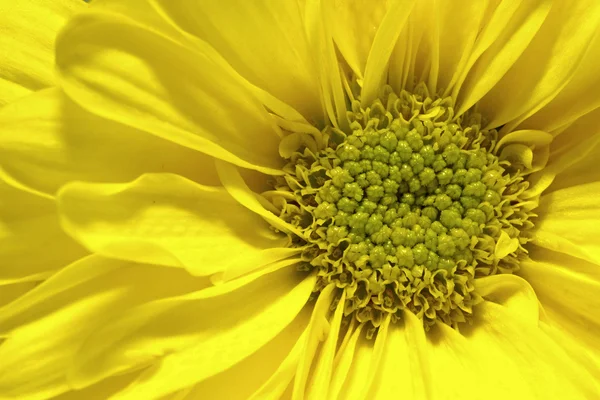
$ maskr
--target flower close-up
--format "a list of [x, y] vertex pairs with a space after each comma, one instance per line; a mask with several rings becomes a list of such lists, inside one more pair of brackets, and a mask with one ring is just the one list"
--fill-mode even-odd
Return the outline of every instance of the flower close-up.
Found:
[[18, 400], [383, 399], [423, 400], [536, 399], [600, 399], [600, 72], [600, 2], [594, 0], [95, 0], [0, 0], [0, 400]]

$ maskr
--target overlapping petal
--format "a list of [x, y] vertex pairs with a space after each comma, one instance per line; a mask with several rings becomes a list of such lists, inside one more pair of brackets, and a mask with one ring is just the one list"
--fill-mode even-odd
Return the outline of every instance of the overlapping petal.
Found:
[[56, 211], [55, 204], [51, 199], [19, 187], [18, 183], [0, 169], [0, 256], [2, 260], [0, 267], [0, 290], [4, 290], [3, 285], [20, 282], [31, 282], [43, 280], [67, 264], [76, 260], [88, 254], [86, 250], [70, 238], [62, 231]]
[[275, 234], [261, 217], [244, 208], [221, 187], [212, 187], [200, 185], [177, 175], [167, 174], [147, 174], [127, 184], [94, 184], [77, 182], [65, 185], [58, 195], [59, 208], [64, 227], [72, 236], [93, 252], [115, 258], [184, 268], [194, 275], [208, 275], [232, 269], [256, 268], [293, 255], [294, 249], [284, 253], [278, 249], [287, 243], [287, 237]]
[[[270, 274], [258, 273], [244, 278], [187, 295], [148, 303], [118, 317], [90, 336], [79, 353], [72, 371], [72, 384], [76, 387], [82, 387], [112, 375], [151, 365], [134, 385], [119, 394], [116, 398], [131, 399], [159, 397], [183, 389], [210, 378], [244, 360], [272, 340], [296, 318], [306, 303], [314, 285], [315, 277], [299, 275], [295, 267], [278, 269]], [[296, 325], [291, 334], [294, 339], [302, 329], [303, 322], [299, 322], [300, 331]]]
[[115, 310], [125, 310], [129, 307], [160, 297], [184, 293], [206, 287], [206, 280], [192, 277], [180, 270], [111, 260], [96, 256], [90, 256], [67, 267], [19, 299], [0, 309], [0, 335], [8, 338], [0, 347], [0, 394], [20, 398], [47, 398], [69, 390], [73, 387], [68, 381], [67, 373], [82, 344], [88, 336], [99, 329], [111, 320]]
[[64, 184], [76, 180], [92, 182], [127, 182], [145, 173], [158, 172], [170, 172], [179, 174], [207, 185], [219, 185], [212, 157], [127, 126], [98, 117], [84, 110], [57, 89], [47, 89], [5, 106], [0, 113], [0, 164], [13, 177], [26, 186], [52, 195]]
[[84, 2], [77, 0], [58, 0], [49, 2], [42, 0], [25, 0], [16, 2], [3, 2], [0, 6], [0, 47], [2, 51], [0, 55], [0, 106], [34, 91], [54, 85], [55, 81], [53, 66], [54, 62], [54, 41], [58, 32], [65, 24], [68, 18], [87, 7]]
[[67, 94], [83, 107], [93, 113], [244, 167], [278, 174], [281, 163], [277, 150], [280, 137], [274, 121], [260, 102], [240, 83], [239, 79], [210, 57], [211, 53], [198, 48], [187, 47], [174, 39], [119, 14], [106, 12], [90, 12], [73, 18], [57, 42], [57, 63], [62, 85]]
[[217, 50], [233, 68], [251, 83], [265, 90], [293, 107], [300, 112], [308, 119], [313, 121], [320, 120], [323, 114], [321, 103], [319, 82], [315, 57], [311, 50], [303, 23], [302, 9], [297, 1], [260, 0], [248, 3], [231, 0], [212, 0], [200, 2], [189, 2], [182, 0], [153, 0], [161, 13], [179, 29], [201, 39]]

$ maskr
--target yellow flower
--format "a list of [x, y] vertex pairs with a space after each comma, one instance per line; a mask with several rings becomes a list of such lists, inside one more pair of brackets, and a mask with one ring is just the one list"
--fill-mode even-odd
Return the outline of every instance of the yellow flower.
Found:
[[0, 7], [0, 223], [0, 399], [483, 399], [592, 399], [600, 397], [600, 246], [600, 167], [600, 75], [595, 71], [600, 51], [600, 3], [596, 0], [297, 0], [99, 0], [88, 6], [76, 0], [2, 0]]

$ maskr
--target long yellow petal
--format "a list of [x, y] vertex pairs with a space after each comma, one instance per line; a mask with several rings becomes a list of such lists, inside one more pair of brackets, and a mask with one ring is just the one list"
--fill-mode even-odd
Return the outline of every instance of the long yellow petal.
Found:
[[[585, 368], [572, 359], [568, 353], [543, 330], [535, 324], [528, 323], [509, 308], [486, 300], [474, 308], [475, 320], [472, 326], [468, 326], [461, 332], [466, 338], [467, 352], [474, 361], [465, 366], [469, 368], [470, 384], [475, 394], [473, 400], [485, 397], [495, 399], [518, 398], [575, 398], [580, 399], [593, 398], [599, 389], [597, 379]], [[495, 388], [490, 393], [490, 387]]]
[[267, 91], [297, 109], [310, 121], [322, 116], [316, 61], [308, 42], [304, 29], [301, 10], [297, 2], [293, 1], [259, 0], [247, 3], [234, 0], [216, 1], [189, 2], [182, 0], [153, 0], [161, 12], [179, 29], [197, 37], [214, 47], [240, 74], [253, 84]]
[[[288, 360], [289, 353], [294, 351], [303, 335], [309, 323], [311, 306], [307, 305], [294, 320], [273, 339], [257, 351], [231, 368], [200, 383], [193, 386], [182, 400], [191, 400], [204, 398], [209, 399], [246, 400], [275, 374], [277, 374], [280, 366]], [[272, 399], [277, 399], [277, 387], [271, 386], [272, 392], [263, 392], [265, 396], [273, 396]], [[135, 392], [135, 382], [132, 386], [132, 391]]]
[[598, 296], [600, 289], [600, 267], [579, 258], [536, 247], [530, 253], [532, 261], [523, 262], [518, 274], [530, 282], [536, 293], [551, 324], [560, 329], [574, 339], [586, 345], [590, 351], [595, 352], [596, 356], [600, 358], [600, 345], [597, 339], [600, 334], [600, 300]]
[[600, 108], [600, 100], [597, 95], [600, 90], [600, 77], [597, 71], [597, 63], [600, 56], [600, 36], [598, 33], [593, 39], [589, 49], [571, 79], [563, 90], [549, 103], [536, 113], [524, 121], [520, 126], [524, 128], [532, 128], [550, 131], [557, 129], [572, 122], [595, 109]]
[[115, 310], [123, 311], [135, 305], [157, 298], [189, 292], [206, 286], [205, 279], [193, 278], [181, 270], [110, 260], [95, 256], [90, 256], [65, 268], [22, 297], [0, 310], [0, 334], [9, 338], [0, 345], [0, 399], [10, 395], [19, 398], [46, 398], [70, 390], [71, 386], [67, 381], [67, 373], [80, 347], [91, 333], [100, 329], [114, 314]]
[[[453, 97], [457, 100], [458, 108], [457, 113], [462, 114], [476, 103], [491, 90], [515, 63], [528, 47], [547, 17], [552, 5], [552, 0], [547, 0], [532, 2], [523, 2], [519, 0], [509, 0], [501, 2], [495, 10], [486, 26], [479, 36], [467, 63], [462, 70], [459, 78], [453, 89]], [[500, 110], [486, 110], [490, 116], [496, 115]]]
[[156, 398], [188, 387], [201, 382], [226, 370], [250, 356], [274, 338], [292, 322], [304, 307], [313, 288], [315, 276], [303, 277], [292, 267], [279, 270], [269, 274], [259, 274], [187, 295], [149, 303], [123, 314], [92, 335], [84, 345], [76, 358], [71, 376], [74, 387], [82, 387], [114, 374], [152, 364], [134, 386], [114, 397], [127, 399]]
[[428, 351], [426, 336], [421, 320], [409, 312], [404, 312], [404, 322], [389, 327], [383, 354], [381, 361], [378, 366], [375, 381], [368, 398], [392, 399], [400, 392], [408, 399], [429, 399], [434, 385], [431, 379], [431, 361]]
[[274, 233], [268, 224], [258, 216], [237, 203], [223, 188], [203, 186], [176, 175], [168, 174], [147, 174], [132, 182], [125, 184], [96, 184], [77, 182], [66, 185], [59, 193], [58, 200], [63, 226], [75, 238], [94, 252], [107, 256], [138, 262], [146, 262], [169, 266], [183, 267], [195, 275], [208, 275], [234, 268], [241, 268], [239, 264], [259, 267], [289, 256], [276, 250], [287, 243], [287, 238]]
[[479, 103], [479, 110], [490, 118], [490, 126], [497, 126], [509, 123], [506, 128], [508, 132], [525, 119], [543, 107], [559, 94], [572, 78], [597, 32], [600, 21], [600, 3], [594, 0], [581, 1], [557, 0], [553, 4], [548, 16], [538, 32], [521, 56], [501, 79]]
[[0, 4], [0, 47], [2, 51], [0, 55], [0, 106], [37, 90], [55, 85], [54, 68], [54, 47], [56, 35], [66, 22], [73, 14], [86, 8], [86, 4], [79, 0], [58, 0], [54, 1], [36, 0], [24, 0], [16, 2], [6, 1]]
[[327, 5], [328, 17], [331, 24], [332, 34], [342, 56], [359, 79], [363, 79], [368, 57], [374, 38], [383, 18], [389, 7], [390, 1], [386, 0], [379, 0], [375, 1], [369, 0], [348, 1], [340, 0], [326, 0]]
[[98, 182], [126, 182], [134, 179], [144, 173], [155, 172], [170, 172], [179, 174], [206, 185], [219, 185], [219, 180], [211, 157], [139, 130], [98, 117], [82, 109], [57, 89], [47, 89], [5, 106], [0, 112], [0, 155], [4, 169], [26, 186], [52, 195], [65, 183], [75, 180]]
[[[57, 64], [62, 86], [68, 95], [88, 111], [215, 157], [252, 169], [277, 174], [282, 163], [277, 152], [281, 133], [259, 100], [216, 60], [211, 59], [210, 54], [197, 47], [191, 48], [142, 24], [115, 13], [101, 12], [89, 12], [73, 17], [57, 41]], [[136, 38], [124, 42], [123, 37]]]
[[0, 268], [0, 285], [22, 282], [43, 280], [62, 267], [88, 254], [86, 250], [70, 238], [62, 231], [56, 211], [56, 204], [51, 199], [26, 191], [14, 186], [15, 182], [0, 169], [0, 257], [2, 261]]
[[544, 195], [540, 199], [540, 205], [536, 212], [541, 216], [536, 222], [536, 229], [534, 233], [533, 243], [539, 246], [586, 260], [600, 265], [600, 243], [597, 239], [600, 229], [600, 207], [597, 199], [600, 194], [600, 181], [561, 189]]

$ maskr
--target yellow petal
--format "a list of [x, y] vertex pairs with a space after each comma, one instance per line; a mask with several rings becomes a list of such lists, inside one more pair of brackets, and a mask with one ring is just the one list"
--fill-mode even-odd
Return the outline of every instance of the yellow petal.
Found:
[[312, 371], [313, 380], [308, 386], [307, 399], [318, 399], [328, 397], [328, 393], [336, 350], [338, 342], [345, 302], [345, 292], [343, 292], [339, 300], [330, 323], [330, 329], [326, 339], [322, 346]]
[[[300, 347], [296, 345], [303, 336], [303, 332], [309, 325], [311, 305], [307, 305], [295, 319], [274, 338], [257, 351], [231, 368], [196, 385], [192, 388], [184, 399], [190, 400], [202, 398], [213, 399], [246, 400], [275, 374], [282, 363], [286, 362], [289, 353]], [[277, 399], [272, 391], [264, 394], [271, 395], [273, 399]], [[277, 390], [274, 386], [270, 389]], [[289, 375], [290, 381], [293, 376]], [[134, 384], [132, 389], [136, 389]]]
[[325, 341], [330, 332], [330, 324], [328, 320], [329, 313], [334, 296], [335, 284], [330, 284], [323, 289], [319, 295], [312, 314], [305, 343], [299, 363], [297, 368], [293, 386], [293, 394], [292, 398], [295, 400], [300, 400], [304, 399], [306, 392], [306, 384], [312, 371], [311, 366], [320, 341]]
[[326, 0], [329, 21], [331, 21], [331, 32], [337, 46], [341, 54], [356, 76], [361, 80], [363, 79], [368, 57], [374, 39], [382, 20], [388, 9], [390, 1], [387, 0], [374, 2], [370, 0], [349, 1], [337, 0]]
[[[598, 391], [599, 386], [596, 378], [580, 365], [554, 340], [535, 324], [528, 323], [509, 309], [498, 304], [486, 301], [474, 308], [475, 321], [472, 326], [467, 326], [461, 331], [466, 338], [467, 353], [475, 360], [469, 366], [470, 385], [477, 385], [474, 399], [488, 397], [501, 399], [512, 398], [570, 398], [593, 398]], [[490, 393], [490, 386], [495, 389]]]
[[[462, 114], [481, 99], [485, 94], [489, 92], [513, 65], [529, 45], [545, 20], [552, 5], [552, 1], [548, 0], [529, 2], [524, 2], [517, 0], [508, 0], [500, 3], [494, 11], [485, 27], [480, 34], [466, 65], [462, 70], [459, 78], [452, 92], [453, 98], [457, 99], [458, 108], [457, 113]], [[491, 112], [498, 112], [498, 110], [485, 110]], [[492, 116], [497, 114], [488, 114]]]
[[584, 115], [600, 106], [600, 101], [597, 94], [600, 90], [600, 77], [597, 71], [597, 62], [600, 56], [600, 35], [596, 35], [593, 39], [589, 49], [574, 73], [572, 78], [561, 92], [549, 103], [533, 115], [525, 120], [519, 127], [530, 128], [552, 131], [564, 125], [572, 122]]
[[515, 275], [505, 274], [501, 274], [475, 279], [475, 285], [477, 293], [487, 300], [502, 305], [518, 316], [523, 318], [523, 321], [536, 325], [539, 319], [539, 311], [538, 300], [534, 291], [530, 284], [525, 280]]
[[290, 383], [292, 380], [296, 371], [298, 364], [303, 354], [302, 353], [306, 339], [308, 334], [309, 324], [297, 341], [294, 346], [289, 352], [284, 360], [268, 380], [257, 390], [250, 397], [251, 400], [278, 400], [282, 399], [282, 395], [287, 389], [291, 387]]
[[65, 268], [22, 297], [0, 310], [1, 335], [8, 335], [8, 339], [0, 345], [0, 394], [20, 398], [45, 398], [70, 390], [66, 375], [80, 347], [91, 333], [100, 329], [119, 310], [123, 311], [134, 305], [157, 298], [188, 292], [206, 286], [203, 280], [191, 277], [183, 271], [172, 269], [110, 260], [95, 256], [90, 256]]
[[600, 265], [600, 243], [597, 239], [600, 231], [600, 206], [597, 199], [600, 194], [600, 181], [561, 189], [544, 195], [540, 199], [540, 205], [536, 212], [540, 217], [536, 221], [533, 243], [539, 246], [576, 257], [582, 258]]
[[410, 15], [410, 13], [415, 4], [415, 0], [395, 0], [390, 2], [389, 9], [383, 18], [375, 36], [367, 61], [365, 69], [365, 75], [361, 101], [363, 105], [370, 105], [378, 96], [382, 86], [386, 81], [389, 62], [396, 43], [400, 34]]
[[530, 252], [532, 260], [522, 262], [521, 267], [518, 274], [528, 281], [535, 291], [551, 324], [559, 328], [579, 342], [586, 345], [600, 357], [600, 345], [597, 340], [600, 334], [600, 300], [598, 296], [600, 289], [600, 267], [584, 260], [544, 249], [534, 248]]
[[493, 5], [494, 1], [478, 1], [462, 0], [451, 2], [437, 0], [435, 4], [436, 12], [429, 13], [431, 17], [436, 19], [437, 30], [439, 45], [439, 72], [436, 86], [447, 94], [451, 93], [452, 85], [458, 78], [459, 73], [467, 62], [475, 45], [476, 39], [485, 22], [486, 11]]
[[530, 186], [523, 196], [532, 197], [539, 196], [542, 192], [546, 193], [563, 188], [593, 182], [600, 180], [596, 166], [600, 151], [600, 108], [580, 118], [568, 127], [552, 133], [554, 137], [550, 147], [549, 159], [546, 166], [539, 171], [530, 175], [528, 179]]
[[56, 35], [66, 22], [68, 18], [78, 11], [85, 9], [86, 5], [83, 1], [75, 0], [58, 0], [54, 1], [36, 0], [24, 0], [16, 2], [3, 2], [0, 6], [0, 47], [2, 51], [0, 55], [0, 106], [35, 91], [55, 84], [54, 71], [54, 44]]
[[600, 181], [600, 172], [597, 165], [600, 154], [600, 108], [578, 120], [554, 139], [549, 164], [553, 166], [557, 173], [552, 185], [548, 188], [548, 192], [570, 187]]
[[136, 384], [116, 397], [125, 399], [156, 398], [185, 388], [208, 379], [244, 360], [272, 340], [293, 321], [305, 305], [316, 281], [314, 275], [304, 278], [292, 267], [267, 274], [259, 274], [183, 296], [152, 302], [122, 314], [89, 337], [76, 358], [71, 376], [74, 387], [82, 387], [114, 374], [152, 364]]
[[324, 114], [323, 121], [319, 120], [313, 122], [318, 126], [325, 122], [329, 122], [335, 127], [345, 130], [349, 128], [346, 112], [346, 102], [343, 89], [341, 71], [331, 30], [329, 24], [328, 3], [319, 0], [315, 1], [300, 1], [300, 7], [303, 17], [309, 45], [315, 61], [318, 66], [318, 76], [321, 92], [321, 102], [323, 106]]
[[208, 185], [219, 185], [213, 158], [155, 136], [96, 116], [82, 109], [57, 89], [47, 89], [10, 104], [0, 111], [0, 153], [4, 169], [14, 177], [27, 186], [53, 195], [64, 184], [73, 180], [100, 182], [128, 182], [146, 172], [173, 172]]
[[322, 112], [317, 67], [305, 33], [301, 11], [297, 2], [260, 0], [249, 3], [232, 0], [195, 2], [191, 3], [183, 0], [155, 0], [154, 2], [164, 16], [178, 28], [201, 39], [215, 48], [236, 71], [253, 84], [263, 89], [297, 109], [309, 120], [322, 117]]
[[[128, 18], [111, 13], [89, 12], [73, 18], [57, 41], [57, 64], [62, 85], [68, 95], [90, 112], [155, 135], [206, 154], [217, 157], [244, 167], [277, 174], [282, 163], [278, 155], [279, 131], [263, 106], [232, 74], [199, 48], [187, 47], [176, 41]], [[132, 40], [122, 41], [123, 37], [136, 38]]]
[[266, 207], [272, 208], [274, 206], [261, 196], [256, 194], [250, 189], [237, 168], [231, 164], [219, 161], [216, 164], [218, 174], [224, 187], [230, 195], [246, 208], [261, 216], [272, 225], [285, 232], [291, 232], [300, 237], [304, 237], [304, 234], [297, 228], [281, 219], [273, 213], [276, 209], [270, 210]]
[[135, 381], [140, 374], [140, 371], [112, 377], [82, 389], [69, 391], [52, 398], [52, 400], [79, 400], [84, 399], [99, 400], [108, 399], [120, 392], [126, 388]]
[[332, 373], [332, 378], [329, 391], [331, 398], [338, 398], [350, 369], [357, 345], [362, 336], [363, 329], [365, 324], [361, 324], [354, 328], [352, 322], [348, 329], [343, 342], [339, 349], [334, 362], [334, 369]]
[[505, 129], [509, 131], [525, 119], [543, 107], [556, 97], [572, 78], [597, 32], [600, 21], [600, 3], [594, 0], [573, 2], [569, 0], [554, 1], [552, 8], [538, 33], [512, 67], [479, 103], [479, 110], [490, 118], [490, 126], [497, 126], [509, 123]]
[[430, 367], [430, 358], [427, 353], [428, 345], [422, 321], [411, 313], [405, 312], [403, 321], [389, 326], [384, 351], [375, 376], [375, 381], [368, 398], [386, 399], [396, 397], [399, 392], [407, 399], [427, 399], [431, 398], [432, 385]]
[[0, 285], [0, 309], [7, 304], [18, 298], [22, 296], [35, 287], [40, 282], [34, 281], [25, 281], [16, 283]]
[[0, 266], [0, 285], [12, 283], [42, 280], [64, 266], [88, 254], [88, 252], [64, 233], [60, 226], [55, 204], [52, 200], [15, 187], [10, 177], [0, 170], [0, 258], [3, 262]]
[[268, 264], [284, 256], [276, 249], [286, 244], [288, 239], [274, 233], [266, 222], [237, 203], [223, 188], [203, 186], [176, 175], [166, 174], [147, 174], [132, 182], [125, 184], [104, 184], [72, 183], [65, 186], [59, 193], [58, 201], [64, 228], [77, 240], [96, 253], [120, 259], [186, 268], [193, 275], [207, 275], [233, 268], [239, 268], [238, 263], [255, 267]]

